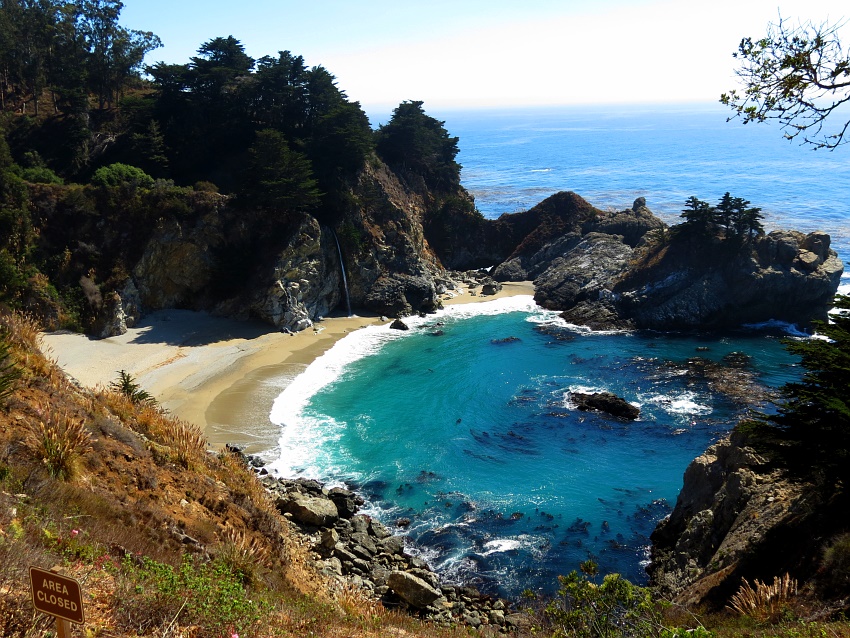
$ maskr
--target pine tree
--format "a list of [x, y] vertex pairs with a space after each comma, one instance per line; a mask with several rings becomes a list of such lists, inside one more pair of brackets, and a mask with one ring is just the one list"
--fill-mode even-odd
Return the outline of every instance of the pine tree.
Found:
[[786, 384], [782, 390], [783, 401], [775, 415], [763, 415], [756, 428], [765, 438], [766, 445], [794, 476], [812, 480], [823, 489], [832, 492], [840, 485], [846, 490], [850, 484], [850, 296], [838, 295], [835, 302], [836, 311], [828, 323], [818, 323], [816, 338], [786, 342], [787, 350], [801, 357], [801, 364], [807, 371], [800, 382]]

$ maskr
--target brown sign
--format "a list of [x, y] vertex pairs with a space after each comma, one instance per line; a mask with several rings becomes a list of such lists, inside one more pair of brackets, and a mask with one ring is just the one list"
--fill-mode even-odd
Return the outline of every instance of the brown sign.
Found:
[[75, 579], [35, 567], [30, 567], [30, 574], [32, 589], [32, 598], [35, 609], [41, 612], [79, 624], [83, 624], [85, 620], [82, 599], [81, 585]]

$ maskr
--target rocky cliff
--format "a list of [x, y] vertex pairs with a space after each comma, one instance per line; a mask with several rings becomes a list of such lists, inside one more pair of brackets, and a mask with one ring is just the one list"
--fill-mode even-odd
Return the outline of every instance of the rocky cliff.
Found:
[[217, 195], [215, 206], [181, 216], [161, 215], [147, 233], [127, 277], [116, 285], [101, 309], [95, 332], [102, 336], [121, 333], [138, 318], [140, 311], [175, 307], [209, 311], [234, 316], [255, 316], [281, 329], [301, 331], [323, 315], [346, 310], [346, 293], [351, 306], [394, 317], [437, 308], [439, 290], [444, 291], [447, 283], [442, 265], [424, 237], [423, 221], [427, 208], [435, 204], [429, 193], [415, 192], [401, 182], [386, 166], [376, 159], [363, 168], [351, 185], [350, 196], [333, 217], [293, 213], [273, 226], [259, 213], [242, 209], [230, 197]]
[[773, 320], [808, 325], [812, 320], [825, 318], [838, 286], [844, 266], [830, 246], [830, 236], [820, 231], [806, 235], [795, 231], [777, 231], [753, 237], [696, 236], [677, 227], [670, 229], [649, 211], [641, 197], [630, 210], [576, 219], [566, 233], [537, 250], [512, 257], [497, 268], [494, 274], [501, 279], [514, 280], [534, 277], [536, 301], [543, 307], [564, 311], [563, 316], [569, 322], [597, 328], [689, 329], [724, 328]]
[[817, 591], [833, 577], [824, 566], [824, 551], [848, 525], [847, 505], [838, 488], [833, 494], [824, 494], [805, 482], [791, 481], [754, 448], [749, 436], [736, 429], [730, 436], [714, 445], [690, 464], [685, 473], [682, 488], [673, 512], [658, 525], [652, 536], [652, 561], [648, 568], [652, 585], [666, 598], [685, 605], [723, 606], [742, 584], [742, 578], [772, 582], [773, 578], [788, 573], [802, 584], [807, 582], [809, 593]]
[[392, 317], [433, 310], [439, 306], [439, 294], [456, 285], [448, 268], [496, 266], [491, 273], [498, 282], [534, 279], [537, 303], [546, 308], [562, 310], [567, 321], [596, 328], [719, 328], [774, 319], [802, 324], [825, 317], [843, 269], [827, 234], [778, 231], [752, 238], [696, 237], [666, 227], [638, 198], [630, 210], [603, 212], [572, 192], [556, 193], [528, 211], [486, 221], [475, 209], [470, 196], [461, 188], [436, 194], [402, 179], [375, 157], [351, 181], [349, 194], [332, 213], [293, 213], [273, 223], [255, 211], [240, 209], [228, 196], [206, 195], [203, 208], [192, 215], [163, 215], [156, 219], [125, 279], [116, 283], [105, 299], [95, 331], [102, 336], [119, 333], [145, 309], [175, 307], [201, 309], [233, 316], [256, 316], [281, 329], [299, 331], [330, 313], [347, 311], [347, 306]]

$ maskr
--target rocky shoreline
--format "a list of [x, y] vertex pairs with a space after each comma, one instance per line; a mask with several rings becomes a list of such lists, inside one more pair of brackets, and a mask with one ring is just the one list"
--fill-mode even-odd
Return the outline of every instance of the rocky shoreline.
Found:
[[394, 531], [368, 515], [358, 513], [365, 501], [353, 491], [340, 487], [329, 488], [317, 480], [274, 478], [263, 468], [264, 462], [256, 456], [243, 454], [239, 447], [228, 444], [227, 449], [241, 457], [260, 476], [260, 480], [272, 496], [276, 507], [309, 548], [314, 567], [325, 576], [342, 585], [356, 587], [388, 608], [398, 608], [443, 626], [463, 624], [478, 630], [485, 636], [509, 632], [529, 626], [528, 616], [512, 607], [509, 601], [480, 593], [475, 587], [443, 584], [438, 575], [421, 559], [405, 551], [405, 538], [402, 529], [410, 522], [400, 518]]

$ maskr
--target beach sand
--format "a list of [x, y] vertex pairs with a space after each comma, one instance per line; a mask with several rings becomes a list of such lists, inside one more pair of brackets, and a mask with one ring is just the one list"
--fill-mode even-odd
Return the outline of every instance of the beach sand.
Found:
[[[247, 453], [268, 452], [278, 444], [279, 427], [268, 421], [272, 403], [285, 387], [315, 359], [352, 331], [369, 325], [383, 323], [378, 316], [331, 317], [300, 333], [286, 334], [260, 322], [246, 322], [212, 316], [206, 313], [181, 310], [163, 310], [146, 315], [139, 324], [121, 336], [98, 340], [77, 333], [55, 332], [42, 334], [43, 351], [60, 365], [65, 372], [86, 387], [106, 386], [117, 378], [119, 369], [129, 372], [140, 386], [151, 394], [173, 415], [202, 427], [212, 447], [219, 448], [228, 442], [244, 446]], [[479, 302], [511, 296], [534, 294], [531, 282], [503, 283], [503, 288], [497, 295], [477, 296], [464, 291], [442, 301], [445, 305]]]

